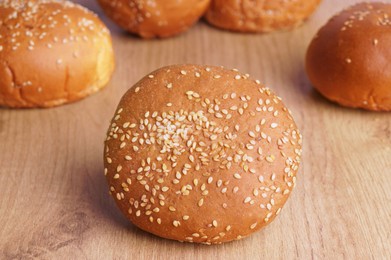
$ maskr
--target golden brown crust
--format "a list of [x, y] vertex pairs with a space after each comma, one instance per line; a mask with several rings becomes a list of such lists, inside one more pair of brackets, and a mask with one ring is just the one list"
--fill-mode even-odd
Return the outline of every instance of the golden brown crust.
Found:
[[243, 0], [239, 1], [235, 0], [212, 0], [210, 7], [206, 14], [206, 18], [209, 23], [220, 28], [234, 31], [245, 32], [269, 32], [277, 30], [287, 30], [292, 29], [302, 24], [303, 21], [311, 15], [319, 4], [321, 0]]
[[80, 6], [67, 1], [43, 0], [15, 1], [8, 0], [0, 2], [0, 106], [25, 108], [32, 107], [51, 107], [78, 100], [99, 90], [105, 86], [109, 80], [114, 68], [113, 52], [110, 33], [98, 17], [86, 9]]
[[391, 4], [381, 3], [360, 3], [345, 10], [333, 17], [318, 33], [311, 43], [307, 52], [306, 67], [309, 78], [316, 89], [327, 98], [345, 106], [377, 111], [391, 111], [391, 105], [391, 34], [390, 30], [391, 24]]
[[123, 213], [138, 227], [161, 237], [182, 241], [211, 244], [226, 242], [248, 236], [271, 222], [280, 211], [294, 186], [301, 155], [301, 137], [289, 112], [278, 97], [255, 81], [235, 70], [194, 65], [177, 65], [160, 69], [145, 77], [126, 93], [120, 103], [110, 126], [105, 144], [105, 172], [112, 194]]
[[187, 30], [191, 26], [203, 15], [209, 5], [210, 0], [98, 0], [106, 14], [115, 22], [123, 28], [144, 38], [162, 38], [176, 35]]

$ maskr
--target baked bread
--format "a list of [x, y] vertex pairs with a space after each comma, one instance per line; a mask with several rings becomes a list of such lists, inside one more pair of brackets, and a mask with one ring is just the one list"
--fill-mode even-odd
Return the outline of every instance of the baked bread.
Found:
[[114, 66], [113, 52], [110, 34], [105, 26], [96, 15], [81, 6], [68, 1], [42, 0], [15, 1], [9, 0], [2, 0], [0, 4], [0, 106], [20, 108], [51, 107], [75, 101], [85, 97], [99, 90], [107, 84], [111, 76]]
[[233, 0], [212, 0], [210, 7], [206, 14], [206, 18], [209, 23], [220, 28], [234, 31], [245, 32], [269, 32], [277, 30], [289, 30], [299, 26], [303, 23], [303, 21], [311, 15], [319, 4], [321, 0], [245, 0], [241, 1]]
[[221, 243], [245, 237], [267, 225], [278, 215], [295, 185], [301, 154], [301, 136], [289, 111], [275, 94], [245, 74], [219, 67], [210, 67], [194, 65], [177, 65], [159, 69], [141, 80], [125, 94], [120, 102], [110, 126], [105, 144], [104, 160], [105, 172], [111, 193], [119, 207], [129, 220], [142, 229], [161, 237], [182, 241], [210, 244]]
[[309, 78], [315, 88], [327, 98], [344, 106], [359, 108], [376, 111], [391, 111], [391, 4], [381, 3], [360, 3], [345, 10], [333, 17], [317, 34], [308, 48], [306, 60], [306, 70]]
[[210, 0], [98, 0], [104, 11], [113, 21], [129, 32], [136, 34], [144, 38], [162, 38], [176, 35], [185, 31], [196, 22], [197, 22], [204, 13], [209, 5]]

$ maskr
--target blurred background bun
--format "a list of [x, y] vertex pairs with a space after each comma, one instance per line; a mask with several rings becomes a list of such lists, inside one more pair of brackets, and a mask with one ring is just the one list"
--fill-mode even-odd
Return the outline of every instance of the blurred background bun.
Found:
[[304, 20], [310, 16], [319, 4], [321, 0], [245, 0], [241, 1], [233, 0], [212, 0], [210, 7], [206, 14], [206, 18], [209, 23], [217, 27], [224, 29], [241, 32], [270, 32], [278, 30], [290, 30], [302, 24]]
[[4, 0], [0, 2], [0, 106], [25, 108], [38, 107], [51, 107], [78, 100], [98, 91], [108, 83], [114, 68], [114, 59], [111, 39], [109, 31], [96, 15], [81, 6], [68, 1], [41, 0], [23, 1]]
[[306, 68], [309, 78], [315, 88], [327, 98], [344, 106], [377, 111], [391, 111], [391, 4], [383, 3], [360, 3], [349, 8], [336, 15], [320, 30], [311, 43], [307, 51]]
[[161, 38], [173, 36], [188, 30], [204, 13], [209, 5], [210, 0], [98, 0], [104, 11], [112, 20], [126, 30], [143, 38]]

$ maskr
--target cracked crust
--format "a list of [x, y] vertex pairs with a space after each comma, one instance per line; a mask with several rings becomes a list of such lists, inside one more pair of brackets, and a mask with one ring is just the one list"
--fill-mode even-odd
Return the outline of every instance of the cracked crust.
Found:
[[310, 80], [315, 88], [325, 97], [344, 106], [376, 111], [391, 111], [391, 67], [390, 63], [391, 57], [391, 4], [381, 3], [360, 3], [345, 10], [333, 17], [318, 33], [309, 46], [306, 59], [306, 70]]
[[114, 68], [113, 52], [110, 33], [98, 17], [86, 9], [80, 6], [67, 1], [43, 0], [35, 0], [22, 2], [6, 0], [0, 3], [0, 106], [19, 108], [51, 107], [79, 100], [98, 91], [106, 85], [110, 78]]
[[212, 0], [209, 8], [205, 16], [208, 22], [213, 25], [220, 28], [234, 31], [245, 32], [269, 32], [277, 30], [287, 30], [292, 29], [302, 24], [304, 20], [308, 18], [314, 11], [321, 1], [321, 0], [242, 0]]
[[124, 0], [98, 0], [104, 11], [111, 19], [127, 31], [138, 35], [143, 38], [163, 38], [173, 36], [185, 31], [196, 22], [205, 12], [209, 5], [210, 0]]

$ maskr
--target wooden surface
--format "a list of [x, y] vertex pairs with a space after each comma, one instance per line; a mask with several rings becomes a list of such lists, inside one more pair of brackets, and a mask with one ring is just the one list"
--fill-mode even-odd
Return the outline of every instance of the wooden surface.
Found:
[[[235, 34], [214, 29], [201, 22], [184, 35], [166, 40], [144, 41], [125, 34], [107, 19], [101, 15], [112, 30], [117, 58], [117, 69], [111, 82], [105, 90], [81, 102], [57, 108], [44, 110], [16, 110], [0, 109], [0, 259], [26, 258], [53, 259], [149, 259], [154, 258], [201, 259], [277, 259], [391, 259], [391, 113], [374, 113], [343, 108], [328, 102], [312, 90], [303, 70], [304, 54], [310, 40], [320, 26], [335, 12], [357, 0], [325, 0], [308, 23], [294, 31], [264, 35], [249, 35]], [[159, 67], [177, 63], [198, 63], [234, 67], [247, 72], [260, 79], [282, 96], [287, 106], [291, 108], [304, 137], [304, 158], [298, 177], [298, 185], [279, 217], [267, 228], [247, 239], [218, 246], [204, 246], [180, 243], [161, 239], [140, 231], [122, 217], [107, 192], [108, 188], [103, 175], [102, 150], [106, 130], [121, 95], [144, 75]], [[91, 0], [83, 4], [100, 14], [100, 8]]]

